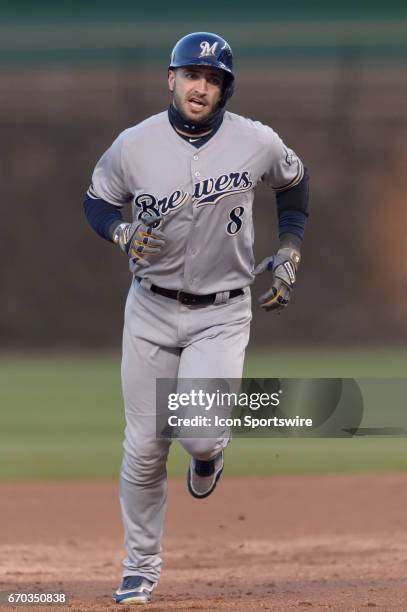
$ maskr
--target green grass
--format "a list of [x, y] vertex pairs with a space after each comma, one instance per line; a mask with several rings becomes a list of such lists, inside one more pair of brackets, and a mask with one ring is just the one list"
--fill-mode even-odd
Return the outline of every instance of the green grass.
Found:
[[[115, 478], [119, 471], [124, 423], [120, 385], [120, 356], [41, 356], [23, 357], [3, 355], [0, 359], [0, 479]], [[299, 439], [235, 439], [229, 447], [226, 474], [230, 476], [395, 470], [407, 470], [407, 438]], [[313, 352], [303, 350], [299, 352], [248, 354], [245, 375], [261, 377], [403, 377], [406, 373], [407, 353], [403, 351]], [[175, 477], [184, 477], [187, 460], [186, 452], [175, 442], [172, 447], [169, 463], [169, 475]]]
[[260, 351], [248, 355], [245, 368], [245, 377], [317, 377], [368, 378], [390, 378], [407, 377], [407, 349], [392, 349], [373, 348], [371, 349], [329, 350], [304, 349], [293, 351]]

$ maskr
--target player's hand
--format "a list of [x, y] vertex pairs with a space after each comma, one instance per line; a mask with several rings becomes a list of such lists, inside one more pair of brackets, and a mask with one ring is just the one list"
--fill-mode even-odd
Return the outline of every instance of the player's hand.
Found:
[[151, 265], [147, 258], [159, 254], [165, 243], [163, 232], [157, 229], [153, 229], [153, 225], [161, 220], [161, 216], [146, 218], [129, 223], [123, 223], [117, 226], [113, 233], [113, 241], [135, 262], [145, 267]]
[[291, 247], [284, 247], [279, 249], [276, 255], [264, 259], [254, 270], [255, 275], [261, 274], [267, 270], [272, 272], [272, 288], [259, 298], [259, 302], [262, 308], [267, 311], [274, 310], [281, 311], [288, 305], [296, 279], [296, 273], [301, 259], [299, 251]]

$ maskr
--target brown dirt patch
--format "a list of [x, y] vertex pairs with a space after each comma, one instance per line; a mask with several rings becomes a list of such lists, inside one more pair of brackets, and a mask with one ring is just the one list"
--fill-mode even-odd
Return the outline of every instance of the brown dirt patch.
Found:
[[[169, 498], [163, 554], [164, 564], [162, 578], [148, 611], [171, 610], [289, 610], [298, 609], [363, 610], [369, 608], [380, 610], [407, 610], [407, 474], [382, 474], [365, 476], [277, 477], [270, 478], [224, 479], [215, 494], [207, 500], [197, 501], [188, 496], [183, 482], [171, 481], [169, 487]], [[130, 610], [130, 606], [116, 606], [111, 603], [110, 596], [120, 578], [121, 544], [122, 539], [116, 482], [80, 482], [60, 483], [0, 483], [0, 592], [52, 592], [63, 590], [70, 595], [70, 605], [53, 610]], [[10, 605], [1, 605], [0, 610], [13, 609]]]

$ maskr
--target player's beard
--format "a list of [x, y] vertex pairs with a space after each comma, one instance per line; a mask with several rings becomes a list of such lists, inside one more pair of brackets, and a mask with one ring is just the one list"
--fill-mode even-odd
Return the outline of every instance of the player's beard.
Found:
[[184, 104], [174, 88], [173, 97], [173, 105], [180, 115], [184, 118], [186, 122], [195, 126], [202, 126], [210, 123], [212, 119], [219, 109], [219, 101], [217, 101], [215, 105], [208, 104], [206, 113], [200, 117], [196, 117], [192, 114], [187, 113], [186, 109], [187, 97]]

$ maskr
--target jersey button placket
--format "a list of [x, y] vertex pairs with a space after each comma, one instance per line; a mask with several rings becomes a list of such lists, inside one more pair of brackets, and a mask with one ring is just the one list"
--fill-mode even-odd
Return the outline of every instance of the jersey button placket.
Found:
[[[185, 264], [185, 280], [193, 293], [197, 286], [196, 269], [194, 269], [195, 257], [197, 253], [196, 242], [197, 244], [194, 233], [196, 225], [196, 216], [197, 212], [196, 208], [192, 205], [192, 215], [193, 213], [187, 244], [187, 256]], [[201, 176], [200, 167], [198, 163], [200, 159], [199, 155], [196, 153], [192, 156], [191, 167], [191, 173], [193, 180], [194, 185]]]
[[196, 181], [196, 179], [200, 179], [201, 175], [200, 169], [201, 171], [200, 162], [200, 157], [198, 153], [194, 153], [192, 156], [190, 169], [191, 167], [191, 174], [194, 184]]

